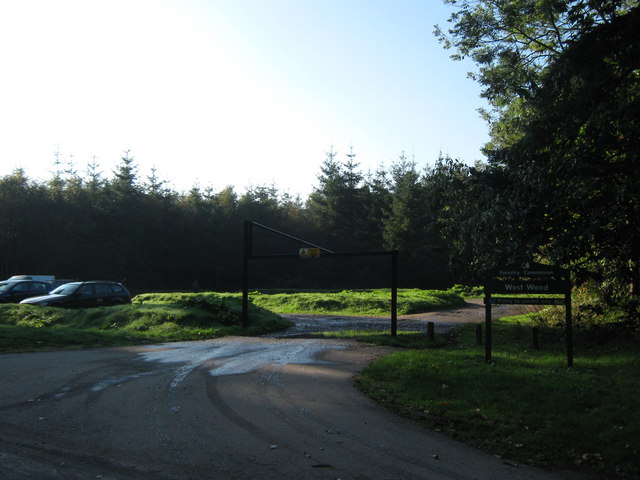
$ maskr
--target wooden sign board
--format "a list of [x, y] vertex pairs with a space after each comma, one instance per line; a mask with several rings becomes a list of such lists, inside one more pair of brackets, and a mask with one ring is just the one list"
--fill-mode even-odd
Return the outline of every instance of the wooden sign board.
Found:
[[[573, 354], [571, 308], [571, 284], [568, 271], [548, 265], [525, 261], [518, 264], [513, 264], [492, 270], [487, 277], [484, 288], [485, 293], [486, 327], [485, 360], [491, 362], [491, 306], [497, 304], [546, 305], [566, 305], [566, 330], [568, 366], [573, 367]], [[493, 297], [492, 294], [513, 295], [523, 295], [516, 297]], [[562, 297], [554, 297], [550, 295], [562, 295]], [[525, 295], [537, 295], [534, 297], [529, 297]]]

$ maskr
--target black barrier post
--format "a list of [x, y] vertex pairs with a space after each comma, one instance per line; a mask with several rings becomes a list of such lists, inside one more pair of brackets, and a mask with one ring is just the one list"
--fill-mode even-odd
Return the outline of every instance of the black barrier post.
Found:
[[398, 264], [398, 251], [392, 251], [392, 277], [391, 300], [391, 336], [393, 337], [397, 336], [397, 302]]
[[248, 328], [248, 295], [249, 273], [249, 261], [252, 251], [252, 224], [249, 220], [244, 222], [243, 247], [243, 271], [242, 294], [242, 328]]
[[571, 296], [570, 289], [565, 297], [566, 319], [566, 339], [567, 357], [568, 367], [573, 367], [573, 348], [572, 317]]

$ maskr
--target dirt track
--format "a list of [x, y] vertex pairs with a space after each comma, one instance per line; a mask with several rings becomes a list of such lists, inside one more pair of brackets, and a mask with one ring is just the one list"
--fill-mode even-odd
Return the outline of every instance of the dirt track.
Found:
[[397, 417], [357, 392], [350, 379], [374, 358], [392, 351], [388, 349], [344, 342], [304, 339], [230, 338], [211, 341], [169, 344], [144, 347], [3, 355], [0, 359], [0, 480], [30, 479], [254, 479], [459, 479], [557, 479], [549, 473], [507, 463]]
[[[294, 326], [282, 332], [275, 333], [272, 337], [289, 337], [317, 331], [346, 330], [352, 329], [359, 330], [390, 330], [390, 317], [350, 317], [330, 315], [282, 315], [295, 322]], [[436, 333], [445, 333], [457, 325], [465, 323], [485, 323], [485, 308], [482, 299], [470, 299], [465, 306], [455, 309], [410, 315], [398, 315], [398, 330], [427, 331], [427, 324], [433, 321]], [[492, 305], [492, 318], [497, 318], [505, 316], [530, 312], [535, 307], [519, 305]]]

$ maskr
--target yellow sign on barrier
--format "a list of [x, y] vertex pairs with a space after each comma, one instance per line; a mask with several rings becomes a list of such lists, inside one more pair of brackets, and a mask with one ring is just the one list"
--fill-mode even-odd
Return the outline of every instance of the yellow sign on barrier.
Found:
[[305, 258], [320, 257], [320, 249], [318, 248], [303, 248], [299, 249], [299, 255], [301, 258]]

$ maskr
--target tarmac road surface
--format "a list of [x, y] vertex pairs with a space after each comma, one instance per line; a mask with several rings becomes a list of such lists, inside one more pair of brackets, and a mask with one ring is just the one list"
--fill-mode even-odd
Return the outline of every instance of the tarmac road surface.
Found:
[[418, 426], [385, 410], [356, 390], [352, 383], [353, 376], [373, 359], [393, 350], [337, 340], [232, 337], [206, 341], [134, 347], [0, 355], [0, 480], [175, 479], [360, 479], [499, 480], [504, 479], [547, 480], [567, 478], [499, 459]]

